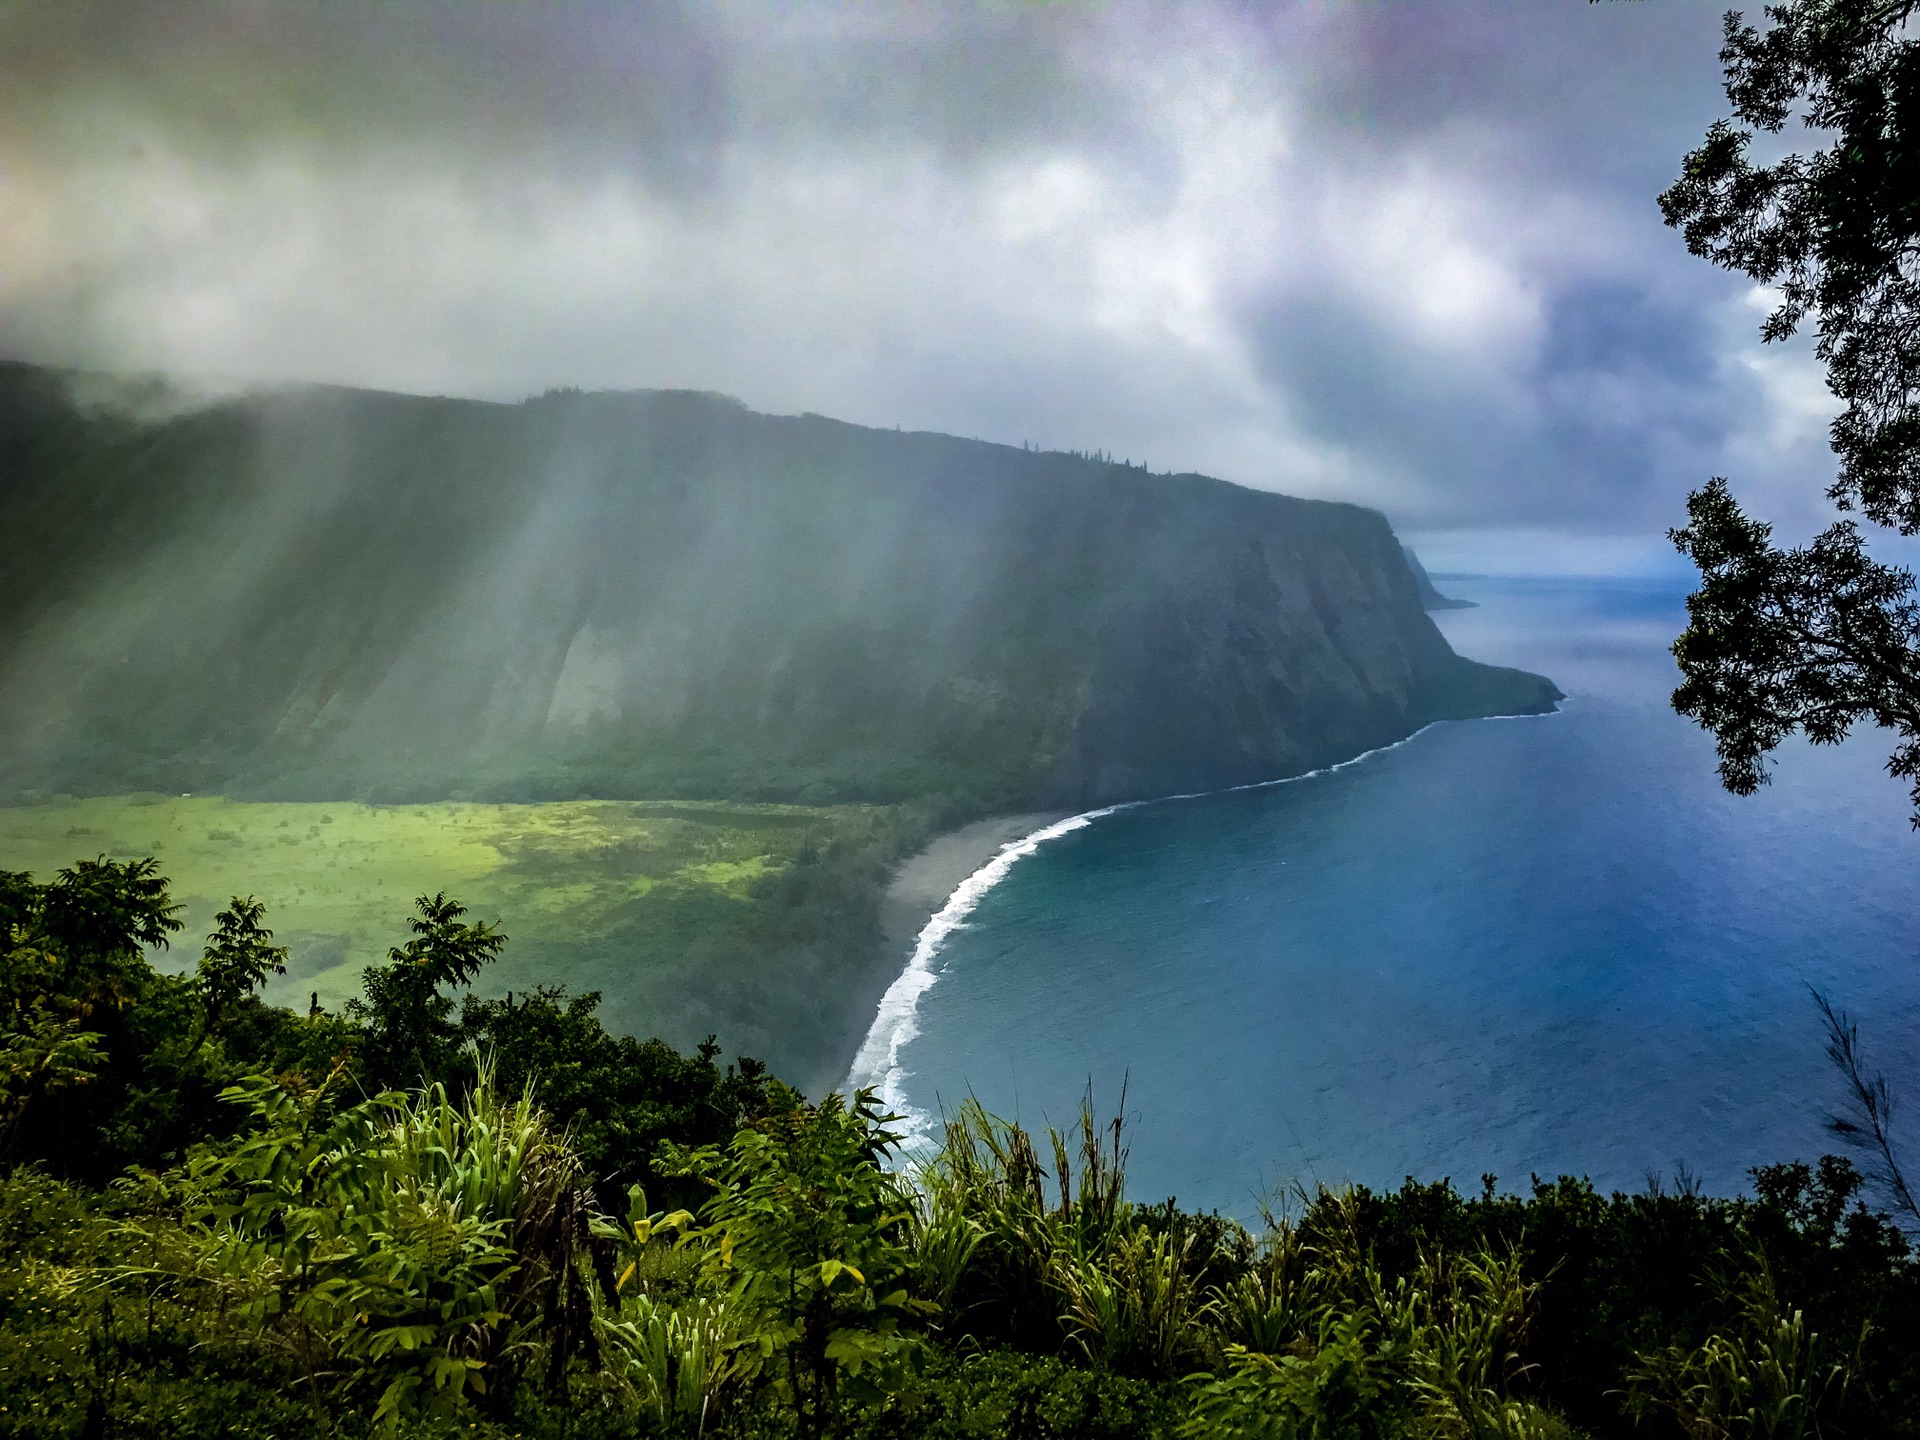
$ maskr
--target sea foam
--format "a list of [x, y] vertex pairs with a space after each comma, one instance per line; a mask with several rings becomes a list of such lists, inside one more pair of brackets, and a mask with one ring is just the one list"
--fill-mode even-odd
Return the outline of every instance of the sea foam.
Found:
[[1417, 739], [1431, 724], [1397, 741], [1301, 774], [1202, 792], [1191, 792], [1120, 803], [1083, 812], [1048, 825], [1003, 846], [991, 860], [967, 877], [919, 933], [910, 961], [882, 997], [874, 1021], [853, 1062], [843, 1087], [848, 1093], [870, 1086], [884, 1106], [898, 1117], [904, 1150], [913, 1153], [933, 1140], [933, 1117], [906, 1101], [903, 1082], [911, 1074], [903, 1067], [903, 1051], [920, 1033], [917, 1016], [920, 1000], [940, 976], [934, 962], [948, 940], [995, 885], [1005, 878], [1015, 864], [1047, 842], [1083, 828], [1108, 815], [1143, 806], [1267, 788], [1315, 778], [1355, 765]]
[[1047, 825], [1001, 847], [994, 857], [962, 881], [919, 933], [910, 961], [882, 997], [874, 1021], [850, 1069], [845, 1085], [848, 1092], [872, 1086], [883, 1104], [904, 1122], [904, 1137], [909, 1147], [931, 1138], [931, 1117], [907, 1104], [903, 1092], [902, 1050], [920, 1033], [917, 1018], [920, 999], [939, 977], [934, 962], [949, 936], [959, 928], [988, 892], [1004, 878], [1018, 861], [1034, 853], [1044, 843], [1090, 825], [1096, 819], [1147, 801], [1134, 801], [1084, 812]]

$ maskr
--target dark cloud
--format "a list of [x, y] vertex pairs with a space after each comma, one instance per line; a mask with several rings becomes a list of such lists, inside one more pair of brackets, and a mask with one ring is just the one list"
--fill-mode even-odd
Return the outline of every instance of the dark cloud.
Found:
[[1254, 484], [1375, 503], [1447, 557], [1537, 556], [1547, 532], [1596, 555], [1655, 557], [1687, 487], [1725, 472], [1799, 528], [1815, 523], [1828, 401], [1804, 349], [1761, 354], [1748, 289], [1684, 255], [1653, 199], [1721, 106], [1716, 6], [1547, 3], [1051, 6], [209, 3], [16, 5], [0, 17], [0, 349], [60, 363], [181, 372], [235, 384], [308, 379], [507, 397], [559, 384], [723, 389], [761, 407], [1111, 452]]

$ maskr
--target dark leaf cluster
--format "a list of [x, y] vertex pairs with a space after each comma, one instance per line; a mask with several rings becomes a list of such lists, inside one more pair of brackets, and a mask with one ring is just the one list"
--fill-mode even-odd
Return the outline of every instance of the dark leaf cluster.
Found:
[[[1910, 535], [1920, 529], [1920, 38], [1913, 33], [1914, 0], [1787, 0], [1766, 8], [1764, 29], [1728, 13], [1721, 56], [1732, 115], [1716, 122], [1659, 201], [1667, 223], [1680, 229], [1691, 252], [1776, 290], [1780, 300], [1761, 330], [1766, 342], [1786, 340], [1812, 318], [1830, 389], [1843, 405], [1829, 435], [1840, 466], [1828, 494], [1839, 507]], [[1722, 479], [1689, 497], [1689, 522], [1671, 537], [1701, 571], [1702, 585], [1689, 601], [1690, 625], [1673, 648], [1683, 676], [1673, 704], [1717, 735], [1722, 780], [1738, 794], [1765, 782], [1767, 756], [1796, 731], [1817, 743], [1835, 743], [1864, 721], [1901, 736], [1887, 768], [1914, 785], [1915, 823], [1920, 827], [1920, 634], [1910, 574], [1873, 558], [1857, 526], [1843, 520], [1800, 549], [1776, 550], [1768, 526], [1745, 515]], [[1755, 135], [1780, 135], [1797, 116], [1819, 143], [1766, 164], [1755, 157]]]
[[[1778, 289], [1781, 299], [1762, 330], [1769, 342], [1791, 337], [1810, 315], [1817, 319], [1816, 351], [1844, 408], [1831, 431], [1841, 465], [1830, 494], [1836, 502], [1909, 534], [1920, 528], [1920, 41], [1907, 31], [1914, 0], [1791, 0], [1767, 7], [1768, 28], [1758, 29], [1730, 12], [1721, 54], [1733, 116], [1715, 123], [1660, 202], [1667, 223], [1680, 228], [1692, 253]], [[1754, 132], [1779, 134], [1796, 114], [1827, 143], [1766, 165], [1753, 159]]]
[[1724, 480], [1716, 479], [1689, 499], [1689, 524], [1673, 533], [1674, 542], [1700, 568], [1701, 585], [1688, 600], [1689, 626], [1673, 647], [1684, 679], [1672, 698], [1676, 709], [1715, 732], [1723, 781], [1735, 793], [1750, 794], [1768, 779], [1767, 757], [1789, 736], [1799, 730], [1816, 744], [1838, 744], [1863, 720], [1894, 730], [1904, 737], [1889, 762], [1890, 773], [1914, 782], [1915, 823], [1920, 826], [1920, 669], [1920, 607], [1914, 603], [1912, 575], [1870, 557], [1854, 524], [1839, 522], [1804, 548], [1781, 550], [1771, 544], [1771, 527], [1744, 514]]

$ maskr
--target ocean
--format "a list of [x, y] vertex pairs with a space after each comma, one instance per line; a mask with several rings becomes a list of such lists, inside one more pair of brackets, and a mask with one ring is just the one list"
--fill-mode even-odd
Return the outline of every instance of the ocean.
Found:
[[1836, 1149], [1824, 1122], [1845, 1097], [1825, 1052], [1814, 987], [1857, 1017], [1868, 1054], [1920, 1105], [1920, 958], [1913, 943], [1920, 856], [1904, 788], [1884, 775], [1887, 737], [1868, 731], [1839, 748], [1787, 747], [1772, 785], [1745, 799], [1718, 787], [1710, 739], [1667, 707], [1677, 675], [1667, 648], [1684, 623], [1682, 586], [1644, 582], [1476, 580], [1443, 587], [1481, 607], [1435, 616], [1461, 654], [1549, 674], [1569, 696], [1556, 715], [1440, 724], [1348, 765], [1267, 787], [1134, 805], [1070, 822], [998, 859], [923, 937], [917, 970], [897, 986], [851, 1080], [875, 1082], [922, 1136], [967, 1095], [1028, 1126], [1071, 1123], [1086, 1093], [1105, 1117], [1125, 1103], [1132, 1196], [1248, 1216], [1295, 1186], [1439, 1179], [1524, 1191], [1531, 1176], [1583, 1175], [1605, 1190], [1691, 1182], [1719, 1194], [1745, 1189], [1750, 1167]]

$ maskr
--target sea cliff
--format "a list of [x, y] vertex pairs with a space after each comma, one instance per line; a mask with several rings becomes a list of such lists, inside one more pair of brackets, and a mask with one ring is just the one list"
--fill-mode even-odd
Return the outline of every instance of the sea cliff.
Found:
[[512, 405], [316, 387], [191, 405], [168, 395], [11, 364], [0, 380], [0, 659], [0, 787], [13, 794], [151, 789], [304, 798], [683, 796], [887, 802], [937, 794], [965, 809], [1058, 808], [1271, 779], [1390, 742], [1435, 719], [1549, 709], [1559, 693], [1545, 679], [1456, 657], [1427, 615], [1403, 551], [1380, 513], [1056, 453], [752, 411], [727, 398], [693, 392], [555, 393]]

